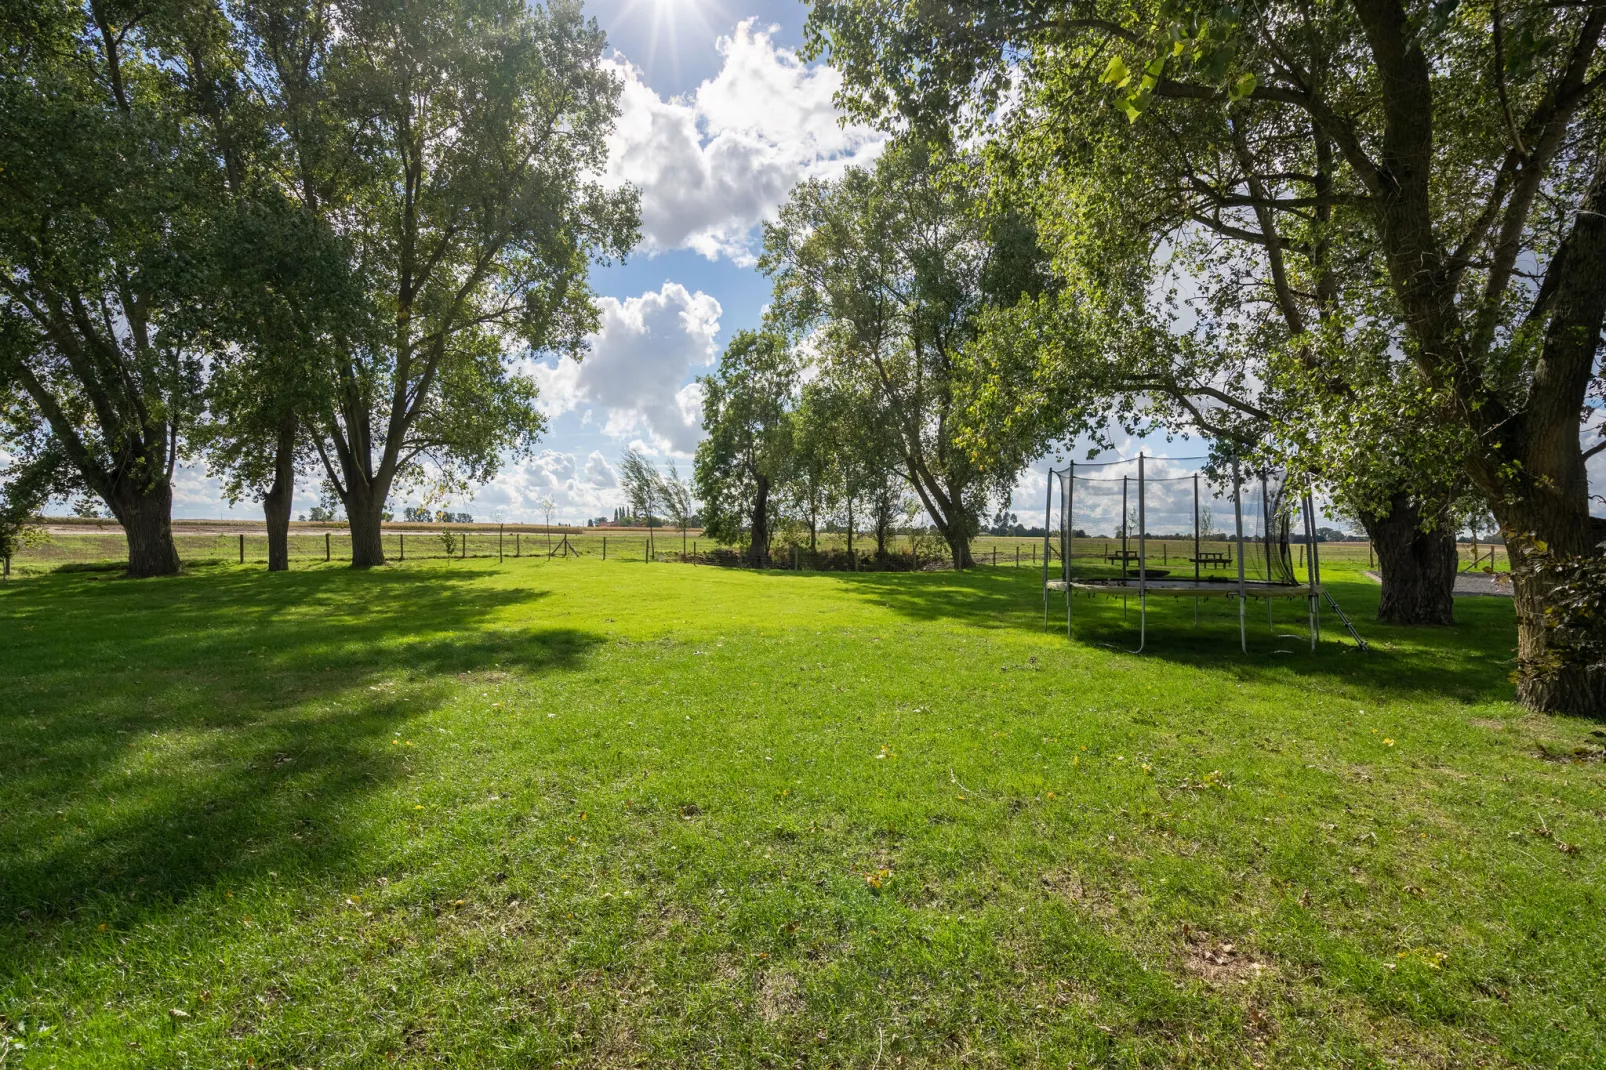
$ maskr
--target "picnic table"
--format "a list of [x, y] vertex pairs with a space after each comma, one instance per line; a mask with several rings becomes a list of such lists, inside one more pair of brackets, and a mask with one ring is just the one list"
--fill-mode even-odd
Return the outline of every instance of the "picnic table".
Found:
[[1123, 563], [1139, 560], [1139, 552], [1127, 550], [1110, 552], [1104, 555], [1104, 560], [1114, 563]]
[[1229, 567], [1232, 563], [1230, 552], [1222, 551], [1200, 551], [1193, 557], [1189, 559], [1193, 562], [1208, 567]]

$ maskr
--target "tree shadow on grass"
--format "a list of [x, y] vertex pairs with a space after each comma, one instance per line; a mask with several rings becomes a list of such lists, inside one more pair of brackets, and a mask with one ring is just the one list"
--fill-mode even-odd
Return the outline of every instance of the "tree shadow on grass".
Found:
[[[1516, 637], [1512, 605], [1505, 599], [1457, 599], [1455, 626], [1414, 628], [1383, 625], [1374, 620], [1378, 602], [1377, 585], [1336, 572], [1326, 583], [1372, 649], [1361, 654], [1327, 604], [1322, 607], [1322, 642], [1313, 654], [1307, 640], [1305, 599], [1275, 599], [1275, 629], [1269, 628], [1265, 599], [1251, 599], [1246, 610], [1248, 656], [1240, 651], [1236, 599], [1201, 598], [1200, 623], [1195, 627], [1193, 598], [1154, 597], [1149, 600], [1148, 633], [1142, 656], [1211, 670], [1229, 666], [1245, 680], [1321, 677], [1406, 698], [1440, 696], [1471, 704], [1512, 699], [1509, 676]], [[951, 621], [980, 628], [1065, 635], [1065, 599], [1060, 592], [1051, 593], [1045, 626], [1040, 570], [1004, 566], [957, 573], [830, 573], [853, 597], [884, 607], [908, 619], [925, 622]], [[1072, 608], [1075, 643], [1127, 652], [1139, 646], [1137, 598], [1129, 598], [1124, 620], [1120, 598], [1078, 596]]]
[[364, 848], [354, 814], [362, 799], [408, 776], [407, 755], [385, 743], [406, 722], [437, 707], [461, 686], [456, 675], [495, 669], [517, 678], [562, 671], [579, 663], [606, 637], [573, 628], [486, 627], [498, 610], [542, 597], [541, 593], [471, 585], [479, 576], [470, 571], [327, 571], [294, 574], [230, 573], [142, 583], [56, 576], [17, 586], [0, 599], [0, 677], [9, 681], [0, 708], [0, 816], [0, 972], [22, 971], [37, 935], [64, 919], [87, 912], [122, 925], [170, 909], [196, 891], [273, 870], [285, 877], [333, 872]]

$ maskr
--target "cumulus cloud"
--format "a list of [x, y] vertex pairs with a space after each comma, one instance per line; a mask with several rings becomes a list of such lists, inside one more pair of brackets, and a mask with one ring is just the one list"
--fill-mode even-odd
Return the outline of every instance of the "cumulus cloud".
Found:
[[648, 252], [690, 248], [713, 260], [725, 255], [743, 266], [753, 263], [753, 228], [772, 215], [794, 185], [802, 179], [838, 173], [851, 163], [874, 159], [885, 136], [868, 126], [841, 123], [832, 98], [840, 85], [840, 74], [826, 66], [805, 66], [793, 51], [780, 47], [749, 18], [717, 43], [724, 60], [720, 71], [690, 94], [665, 100], [644, 83], [640, 70], [618, 55], [611, 62], [624, 81], [620, 118], [611, 139], [608, 177], [615, 183], [631, 182], [641, 191], [643, 234]]
[[706, 292], [691, 292], [678, 283], [667, 282], [658, 290], [623, 299], [602, 296], [598, 302], [602, 323], [583, 362], [565, 360], [535, 368], [546, 412], [554, 416], [579, 409], [606, 411], [604, 430], [617, 439], [641, 432], [669, 452], [692, 453], [701, 434], [701, 388], [695, 383], [686, 383], [687, 376], [714, 363], [721, 305]]
[[618, 486], [617, 472], [609, 463], [600, 451], [593, 451], [588, 458], [585, 470], [587, 483], [592, 487], [603, 489], [610, 489]]

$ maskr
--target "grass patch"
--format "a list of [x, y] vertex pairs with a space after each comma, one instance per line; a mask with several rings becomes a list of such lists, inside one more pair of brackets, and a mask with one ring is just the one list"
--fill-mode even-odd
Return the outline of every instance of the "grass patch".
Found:
[[[1122, 654], [1134, 644], [1118, 602], [1078, 601], [1077, 643], [1044, 629], [1035, 573], [767, 574], [601, 560], [425, 562], [363, 573], [321, 565], [276, 576], [234, 566], [153, 582], [104, 574], [30, 577], [0, 589], [0, 1050], [7, 1066], [1594, 1066], [1605, 1047], [1600, 967], [1606, 767], [1594, 724], [1526, 715], [1509, 701], [1513, 610], [1507, 600], [1462, 600], [1452, 629], [1393, 630], [1366, 624], [1366, 656], [1329, 636], [1316, 654], [1268, 631], [1263, 605], [1251, 608], [1251, 655], [1237, 653], [1236, 609], [1160, 603], [1151, 615], [1148, 654]], [[1376, 588], [1335, 568], [1338, 597], [1359, 621], [1375, 612]], [[1278, 610], [1276, 633], [1298, 633], [1303, 607]]]

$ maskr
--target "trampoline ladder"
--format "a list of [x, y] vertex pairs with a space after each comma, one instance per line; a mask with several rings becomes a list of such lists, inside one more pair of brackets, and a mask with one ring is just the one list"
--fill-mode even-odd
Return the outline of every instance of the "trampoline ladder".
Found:
[[1360, 650], [1365, 651], [1369, 649], [1367, 643], [1358, 633], [1353, 624], [1334, 598], [1330, 592], [1324, 591], [1324, 595], [1328, 603], [1343, 623], [1346, 629], [1355, 641]]

